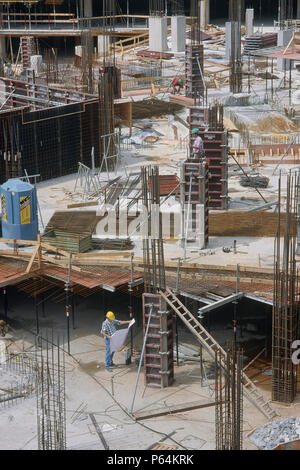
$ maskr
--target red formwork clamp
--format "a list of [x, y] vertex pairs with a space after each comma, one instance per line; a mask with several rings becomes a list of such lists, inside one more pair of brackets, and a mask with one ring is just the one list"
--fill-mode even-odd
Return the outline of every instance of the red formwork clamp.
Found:
[[72, 16], [73, 30], [75, 26], [75, 17], [73, 12]]
[[48, 14], [48, 26], [50, 30], [51, 25], [50, 14]]
[[0, 14], [0, 27], [2, 30], [2, 14]]
[[25, 30], [27, 25], [26, 14], [24, 14], [24, 15], [24, 28]]

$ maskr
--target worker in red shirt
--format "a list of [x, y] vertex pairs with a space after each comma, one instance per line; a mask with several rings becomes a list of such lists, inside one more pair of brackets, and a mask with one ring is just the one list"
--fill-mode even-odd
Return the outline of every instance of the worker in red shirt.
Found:
[[173, 93], [175, 94], [177, 93], [179, 94], [181, 90], [182, 88], [183, 90], [183, 80], [178, 77], [175, 77], [172, 82], [173, 89]]

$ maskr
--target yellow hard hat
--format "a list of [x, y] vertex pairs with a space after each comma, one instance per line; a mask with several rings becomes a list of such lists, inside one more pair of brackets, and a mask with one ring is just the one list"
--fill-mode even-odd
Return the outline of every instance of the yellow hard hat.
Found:
[[108, 311], [106, 315], [107, 318], [111, 320], [114, 320], [115, 318], [115, 316], [113, 312], [112, 311]]

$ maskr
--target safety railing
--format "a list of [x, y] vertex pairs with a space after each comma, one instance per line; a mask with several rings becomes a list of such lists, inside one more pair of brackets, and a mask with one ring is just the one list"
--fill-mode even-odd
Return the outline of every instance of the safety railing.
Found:
[[[28, 13], [17, 13], [8, 11], [0, 13], [0, 30], [5, 30], [9, 29], [14, 30], [28, 30], [43, 29], [48, 30], [55, 29], [103, 29], [107, 28], [122, 29], [131, 29], [136, 30], [141, 29], [145, 29], [149, 27], [149, 16], [143, 15], [124, 15], [104, 16], [85, 18], [80, 18], [74, 13], [33, 13], [29, 11]], [[186, 16], [187, 26], [191, 25], [191, 18]], [[171, 16], [167, 16], [167, 21], [169, 27], [171, 23]]]
[[170, 76], [157, 76], [159, 77], [151, 76], [147, 76], [143, 77], [126, 79], [122, 79], [121, 83], [122, 87], [122, 91], [135, 90], [154, 87], [157, 89], [162, 88], [169, 87], [174, 77], [174, 75]]
[[0, 30], [6, 29], [13, 30], [30, 30], [43, 29], [47, 30], [56, 29], [74, 29], [78, 28], [78, 21], [74, 14], [58, 13], [0, 13]]

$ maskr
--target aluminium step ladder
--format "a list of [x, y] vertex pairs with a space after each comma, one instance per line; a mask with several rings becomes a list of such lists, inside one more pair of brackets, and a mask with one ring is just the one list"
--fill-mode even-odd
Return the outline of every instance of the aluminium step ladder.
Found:
[[[215, 358], [215, 353], [217, 350], [221, 351], [223, 359], [220, 362], [220, 366], [224, 369], [226, 362], [226, 358], [227, 354], [214, 338], [209, 334], [201, 324], [168, 287], [165, 292], [160, 291], [160, 293], [169, 305], [195, 336], [214, 360]], [[244, 395], [270, 420], [279, 415], [271, 406], [269, 401], [267, 401], [254, 384], [243, 371], [242, 379]]]

